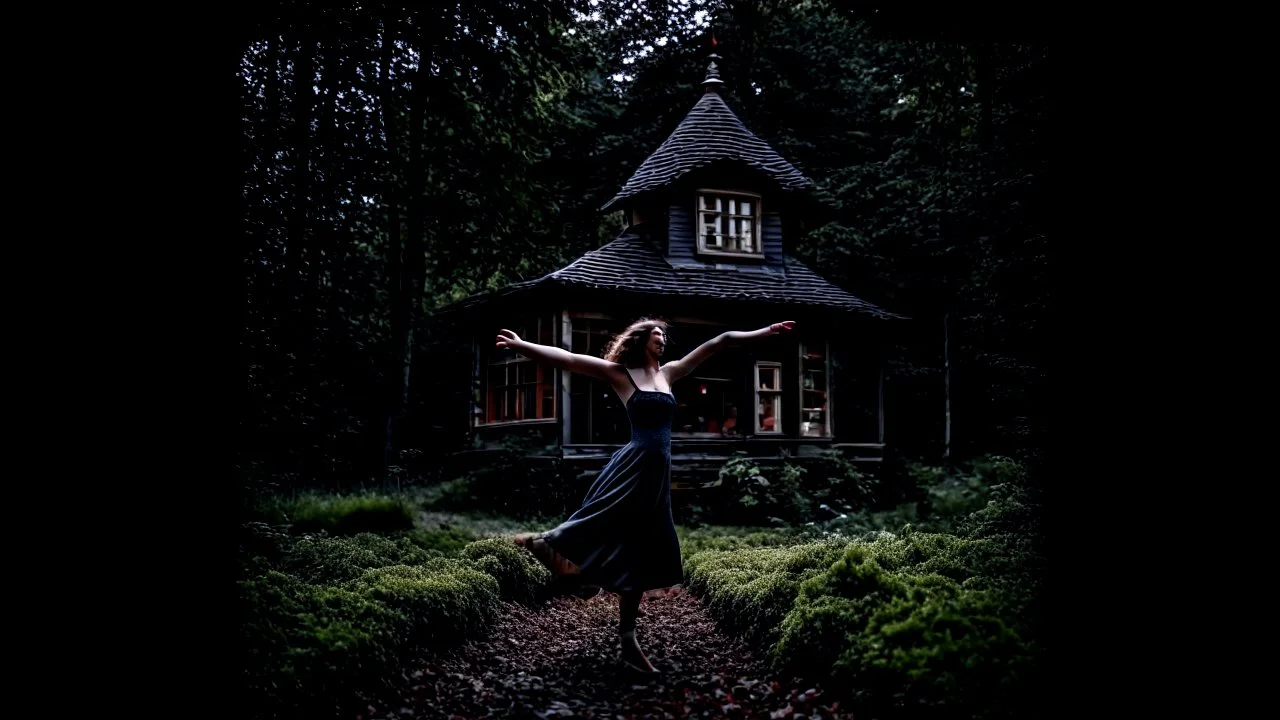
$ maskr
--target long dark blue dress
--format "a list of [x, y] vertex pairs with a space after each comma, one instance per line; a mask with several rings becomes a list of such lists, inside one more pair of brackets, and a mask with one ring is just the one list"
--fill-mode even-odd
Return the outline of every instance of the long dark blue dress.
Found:
[[614, 592], [641, 591], [670, 587], [683, 583], [683, 565], [671, 507], [670, 487], [671, 429], [677, 402], [669, 392], [640, 390], [628, 370], [627, 374], [635, 390], [625, 405], [633, 432], [629, 443], [618, 450], [593, 482], [580, 508], [561, 524], [543, 535], [546, 544], [579, 567], [583, 580]]

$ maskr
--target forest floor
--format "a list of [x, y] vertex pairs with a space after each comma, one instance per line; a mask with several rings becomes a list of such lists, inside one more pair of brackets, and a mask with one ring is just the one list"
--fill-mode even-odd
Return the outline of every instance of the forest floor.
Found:
[[485, 639], [434, 657], [424, 658], [393, 707], [370, 708], [359, 717], [363, 720], [422, 718], [576, 718], [627, 719], [705, 717], [724, 718], [852, 718], [852, 714], [825, 700], [821, 689], [772, 678], [763, 661], [740, 644], [719, 632], [699, 601], [678, 589], [644, 598], [636, 636], [660, 676], [648, 678], [627, 670], [619, 663], [618, 596], [605, 593], [589, 600], [559, 596], [537, 610], [509, 603], [493, 632]]

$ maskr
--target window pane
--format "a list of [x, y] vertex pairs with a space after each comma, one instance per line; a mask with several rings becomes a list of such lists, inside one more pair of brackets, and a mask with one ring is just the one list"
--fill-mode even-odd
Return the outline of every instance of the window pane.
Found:
[[535, 386], [521, 388], [521, 407], [522, 415], [521, 419], [536, 419], [537, 405], [538, 400]]
[[774, 367], [759, 367], [760, 389], [765, 390], [776, 390], [780, 388], [778, 373], [778, 368]]
[[740, 213], [744, 215], [752, 215], [752, 202], [748, 200], [743, 200], [740, 204]]
[[537, 366], [531, 362], [522, 362], [515, 365], [518, 369], [518, 376], [517, 383], [522, 384], [534, 383], [537, 379]]
[[780, 406], [780, 399], [775, 395], [761, 395], [758, 406], [759, 426], [761, 432], [774, 432], [778, 430], [778, 418]]

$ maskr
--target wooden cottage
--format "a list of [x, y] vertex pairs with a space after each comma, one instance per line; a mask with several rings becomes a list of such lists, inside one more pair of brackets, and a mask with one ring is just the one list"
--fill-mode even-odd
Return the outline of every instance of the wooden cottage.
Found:
[[737, 450], [766, 459], [838, 447], [857, 461], [875, 463], [883, 457], [885, 430], [882, 347], [886, 326], [900, 317], [840, 289], [786, 253], [815, 206], [812, 183], [742, 123], [717, 92], [721, 82], [713, 54], [702, 96], [676, 128], [601, 210], [624, 212], [628, 227], [616, 239], [545, 276], [463, 300], [447, 309], [449, 315], [464, 314], [475, 347], [470, 431], [479, 445], [506, 440], [514, 433], [555, 447], [565, 462], [588, 470], [603, 464], [630, 436], [626, 412], [611, 388], [593, 379], [554, 370], [493, 346], [497, 329], [507, 326], [526, 339], [599, 356], [612, 335], [640, 317], [658, 316], [670, 323], [668, 357], [677, 358], [722, 331], [755, 329], [780, 320], [797, 320], [796, 331], [721, 352], [673, 387], [678, 407], [673, 433], [673, 473], [676, 488], [687, 486], [692, 470], [717, 468]]

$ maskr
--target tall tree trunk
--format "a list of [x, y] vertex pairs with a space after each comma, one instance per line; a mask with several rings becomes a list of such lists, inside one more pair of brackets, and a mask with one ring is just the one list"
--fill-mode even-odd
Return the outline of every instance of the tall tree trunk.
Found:
[[[316, 298], [313, 304], [315, 335], [315, 357], [324, 363], [318, 368], [320, 377], [337, 381], [344, 371], [338, 339], [339, 314], [338, 265], [345, 225], [341, 211], [346, 179], [346, 153], [339, 95], [352, 87], [353, 48], [345, 44], [341, 22], [334, 20], [325, 25], [321, 43], [321, 86], [324, 90], [323, 101], [318, 103], [318, 145], [323, 148], [316, 205], [325, 214], [315, 222], [315, 244], [313, 288]], [[342, 436], [345, 419], [339, 399], [341, 392], [339, 382], [332, 382], [318, 387], [324, 409], [320, 412], [318, 430], [322, 435], [322, 446], [329, 449], [322, 453], [324, 461], [323, 474], [334, 483], [335, 490], [341, 490], [337, 439]]]
[[951, 459], [951, 396], [950, 392], [951, 380], [949, 345], [949, 329], [948, 324], [949, 314], [943, 313], [943, 335], [944, 395], [945, 418], [944, 423], [944, 442], [943, 455], [944, 459]]
[[400, 132], [399, 111], [395, 102], [395, 77], [393, 71], [395, 45], [399, 37], [397, 8], [389, 6], [383, 21], [380, 73], [382, 122], [386, 143], [387, 155], [385, 201], [387, 209], [388, 276], [390, 283], [392, 337], [388, 339], [388, 356], [379, 388], [379, 400], [374, 405], [377, 416], [371, 426], [379, 429], [379, 444], [376, 465], [378, 478], [386, 478], [393, 431], [395, 374], [402, 367], [396, 352], [400, 348], [395, 307], [400, 290], [405, 244], [400, 186], [402, 165], [400, 158]]
[[395, 462], [399, 445], [398, 436], [408, 405], [413, 362], [414, 328], [422, 303], [426, 264], [425, 254], [426, 210], [424, 197], [425, 187], [425, 159], [422, 155], [424, 140], [422, 136], [427, 95], [426, 88], [430, 81], [429, 66], [432, 59], [423, 44], [424, 39], [420, 23], [415, 45], [419, 48], [418, 66], [414, 73], [407, 108], [409, 121], [406, 171], [404, 175], [407, 184], [405, 210], [408, 216], [407, 231], [402, 248], [403, 254], [399, 263], [399, 276], [392, 295], [392, 339], [395, 356], [394, 373], [389, 387], [390, 397], [384, 458], [384, 470]]
[[[312, 221], [310, 209], [312, 194], [312, 148], [311, 126], [315, 109], [314, 76], [317, 49], [315, 31], [308, 18], [300, 18], [294, 60], [293, 89], [293, 123], [290, 144], [293, 149], [293, 199], [283, 261], [289, 280], [285, 281], [287, 307], [284, 352], [293, 354], [286, 364], [287, 382], [298, 388], [304, 387], [310, 382], [312, 355], [309, 351], [314, 339], [314, 316], [307, 306], [312, 297], [308, 280], [313, 264], [309, 246]], [[293, 448], [295, 469], [308, 478], [313, 470], [310, 461], [314, 455], [309, 448], [313, 444], [304, 440]], [[309, 408], [295, 408], [295, 422], [299, 423], [300, 437], [315, 429], [303, 426]]]

